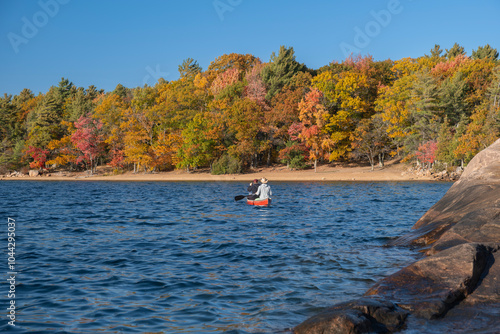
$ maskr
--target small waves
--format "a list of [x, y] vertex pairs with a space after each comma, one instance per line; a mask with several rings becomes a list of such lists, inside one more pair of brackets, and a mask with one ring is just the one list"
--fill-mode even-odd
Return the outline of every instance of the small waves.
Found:
[[[231, 183], [149, 183], [47, 182], [42, 184], [29, 182], [7, 182], [0, 190], [0, 200], [7, 206], [1, 210], [17, 220], [20, 244], [16, 250], [19, 271], [16, 300], [20, 330], [37, 332], [106, 333], [162, 332], [175, 333], [276, 333], [291, 328], [326, 306], [360, 296], [377, 280], [394, 272], [419, 256], [412, 249], [400, 247], [385, 247], [388, 241], [405, 234], [421, 215], [442, 196], [449, 186], [445, 184], [395, 183], [272, 183], [274, 198], [272, 207], [260, 208], [233, 201], [234, 195], [244, 192], [245, 185]], [[14, 200], [10, 194], [14, 191], [21, 196]], [[35, 191], [45, 197], [32, 196]]]

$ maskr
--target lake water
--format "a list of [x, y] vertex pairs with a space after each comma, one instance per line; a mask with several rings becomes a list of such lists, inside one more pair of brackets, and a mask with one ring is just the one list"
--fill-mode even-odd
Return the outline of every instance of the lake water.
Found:
[[[5, 254], [0, 263], [1, 272], [7, 277], [7, 222], [9, 217], [15, 220], [16, 237], [15, 254], [16, 285], [15, 289], [16, 327], [8, 326], [5, 310], [2, 316], [0, 331], [28, 331], [86, 333], [94, 332], [117, 333], [138, 332], [191, 333], [283, 333], [329, 305], [359, 297], [377, 281], [416, 260], [420, 255], [416, 250], [405, 247], [384, 247], [389, 240], [407, 233], [413, 225], [450, 187], [451, 183], [387, 182], [383, 183], [270, 183], [274, 194], [272, 207], [255, 207], [233, 199], [237, 195], [245, 195], [246, 184], [231, 182], [58, 182], [9, 181], [0, 183], [1, 244]], [[7, 283], [2, 285], [1, 305], [4, 310], [9, 306]]]

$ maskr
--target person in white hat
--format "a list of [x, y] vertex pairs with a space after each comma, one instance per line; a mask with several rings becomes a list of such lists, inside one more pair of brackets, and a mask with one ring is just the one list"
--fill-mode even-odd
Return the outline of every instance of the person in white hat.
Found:
[[266, 183], [268, 183], [268, 181], [264, 176], [261, 180], [261, 184], [258, 189], [256, 193], [256, 194], [260, 200], [266, 199], [270, 197], [272, 194], [272, 192], [270, 186]]

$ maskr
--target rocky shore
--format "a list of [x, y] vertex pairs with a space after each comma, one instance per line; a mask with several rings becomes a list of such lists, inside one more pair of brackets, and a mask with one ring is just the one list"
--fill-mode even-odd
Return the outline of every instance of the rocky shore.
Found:
[[500, 139], [481, 152], [470, 162], [459, 179], [449, 190], [414, 226], [411, 232], [391, 242], [390, 247], [417, 246], [425, 254], [423, 258], [378, 282], [359, 299], [327, 308], [321, 313], [308, 319], [294, 328], [294, 333], [384, 333], [388, 332], [433, 333], [443, 332], [458, 333], [500, 333]]

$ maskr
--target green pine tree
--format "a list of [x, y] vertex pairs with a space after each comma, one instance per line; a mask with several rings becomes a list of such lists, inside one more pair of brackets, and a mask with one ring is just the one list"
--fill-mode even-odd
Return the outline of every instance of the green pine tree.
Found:
[[412, 121], [408, 130], [410, 134], [406, 137], [404, 145], [409, 152], [415, 151], [421, 143], [431, 140], [435, 140], [439, 131], [438, 96], [438, 90], [436, 81], [432, 75], [427, 72], [423, 72], [416, 75], [417, 79], [412, 88], [412, 102], [409, 107]]
[[450, 50], [446, 49], [445, 57], [448, 59], [450, 59], [454, 58], [459, 55], [466, 55], [464, 48], [457, 43], [456, 42]]
[[440, 58], [443, 51], [440, 46], [441, 45], [435, 44], [434, 49], [433, 47], [430, 51], [431, 55], [427, 57], [437, 58]]
[[129, 89], [125, 88], [122, 84], [117, 84], [117, 85], [113, 91], [112, 94], [115, 94], [121, 97], [122, 98], [126, 98], [129, 92]]
[[498, 60], [499, 53], [497, 49], [493, 48], [488, 44], [487, 44], [483, 47], [479, 46], [477, 50], [473, 50], [472, 53], [471, 57], [474, 59], [484, 59], [489, 58], [494, 60]]
[[53, 139], [59, 138], [60, 134], [60, 123], [62, 119], [59, 104], [58, 104], [54, 87], [49, 91], [45, 96], [41, 102], [28, 114], [27, 121], [27, 126], [29, 137], [27, 144], [29, 146], [44, 148]]
[[180, 74], [180, 78], [194, 78], [194, 76], [202, 71], [202, 69], [198, 62], [191, 58], [186, 58], [188, 59], [183, 60], [182, 64], [178, 66], [178, 70]]
[[461, 71], [457, 71], [453, 76], [448, 78], [443, 81], [439, 88], [439, 107], [448, 118], [452, 125], [458, 124], [462, 114], [470, 116], [471, 112], [469, 104], [467, 102], [467, 94], [468, 86], [465, 77]]
[[269, 101], [289, 83], [296, 73], [307, 70], [305, 66], [296, 61], [293, 47], [287, 48], [285, 46], [281, 46], [278, 56], [273, 52], [270, 59], [270, 63], [262, 70], [261, 76], [268, 89], [266, 96], [266, 99]]
[[450, 125], [447, 117], [446, 117], [441, 125], [438, 136], [437, 145], [437, 151], [436, 155], [438, 160], [443, 163], [452, 164], [455, 160], [454, 156], [453, 151], [455, 147], [453, 147], [453, 137], [452, 128]]

